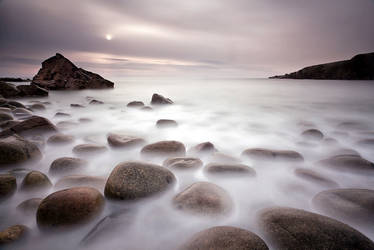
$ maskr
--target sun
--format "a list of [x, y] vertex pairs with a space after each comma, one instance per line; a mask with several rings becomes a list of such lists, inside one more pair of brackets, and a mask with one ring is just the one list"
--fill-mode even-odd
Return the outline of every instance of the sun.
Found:
[[112, 35], [108, 34], [106, 34], [105, 38], [107, 38], [105, 39], [109, 41], [112, 40]]

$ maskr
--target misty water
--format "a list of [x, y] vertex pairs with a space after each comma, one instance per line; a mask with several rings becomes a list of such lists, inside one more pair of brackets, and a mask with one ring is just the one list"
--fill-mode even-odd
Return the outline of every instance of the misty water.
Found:
[[[61, 132], [75, 137], [74, 143], [63, 146], [44, 145], [42, 160], [22, 167], [38, 170], [47, 174], [52, 161], [63, 156], [75, 156], [71, 148], [82, 143], [94, 143], [107, 146], [109, 151], [87, 157], [89, 165], [82, 174], [107, 178], [114, 167], [122, 161], [143, 160], [140, 155], [140, 147], [130, 150], [111, 149], [107, 142], [107, 134], [111, 132], [141, 137], [149, 143], [165, 140], [176, 140], [184, 143], [187, 150], [198, 143], [209, 141], [222, 153], [236, 158], [256, 170], [256, 177], [232, 176], [213, 178], [205, 174], [203, 169], [188, 171], [173, 171], [177, 179], [173, 188], [159, 195], [142, 200], [117, 202], [106, 200], [105, 208], [100, 217], [90, 223], [67, 232], [47, 233], [38, 231], [34, 215], [26, 216], [16, 211], [15, 207], [24, 200], [36, 197], [42, 198], [59, 188], [54, 188], [41, 193], [17, 192], [9, 201], [0, 204], [0, 219], [3, 228], [16, 224], [24, 224], [32, 229], [32, 238], [23, 249], [53, 250], [80, 249], [174, 249], [195, 233], [213, 226], [228, 225], [244, 228], [256, 233], [263, 238], [255, 216], [261, 209], [274, 206], [287, 206], [319, 213], [310, 202], [315, 194], [328, 188], [300, 178], [293, 173], [296, 168], [309, 168], [338, 183], [341, 188], [359, 188], [374, 189], [374, 176], [332, 170], [317, 166], [315, 162], [340, 153], [344, 149], [354, 149], [365, 159], [374, 161], [374, 148], [359, 147], [356, 142], [361, 139], [374, 138], [374, 83], [369, 81], [329, 81], [246, 79], [173, 79], [134, 78], [117, 81], [113, 90], [51, 91], [48, 98], [26, 99], [19, 100], [27, 105], [36, 100], [47, 101], [46, 110], [36, 111], [37, 115], [44, 116], [59, 126]], [[175, 210], [171, 199], [183, 189], [198, 181], [212, 182], [227, 190], [234, 202], [234, 208], [230, 215], [220, 218], [199, 217]], [[280, 162], [256, 162], [241, 157], [242, 150], [258, 147], [262, 148], [294, 150], [302, 154], [306, 161], [300, 163]], [[97, 239], [91, 244], [83, 246], [79, 243], [102, 217], [119, 211], [126, 211], [111, 233]], [[127, 103], [134, 100], [142, 101], [148, 105], [153, 93], [158, 93], [172, 99], [175, 104], [146, 111], [126, 107]], [[336, 139], [336, 143], [326, 140], [311, 142], [302, 137], [300, 133], [309, 128], [316, 128], [323, 132], [326, 138]], [[172, 119], [178, 122], [178, 127], [159, 129], [155, 125], [158, 119]], [[339, 129], [338, 124], [349, 121], [358, 122], [367, 128], [359, 130]], [[350, 224], [374, 241], [374, 229]], [[70, 113], [71, 117], [54, 117], [56, 112]], [[88, 105], [91, 99], [103, 101], [103, 105]], [[83, 104], [85, 108], [70, 108], [71, 103]], [[163, 159], [147, 160], [162, 166]], [[50, 175], [51, 182], [56, 183], [59, 178]], [[88, 118], [93, 121], [80, 122], [79, 118]], [[17, 181], [19, 185], [22, 180], [21, 176]], [[210, 163], [203, 158], [204, 164]]]

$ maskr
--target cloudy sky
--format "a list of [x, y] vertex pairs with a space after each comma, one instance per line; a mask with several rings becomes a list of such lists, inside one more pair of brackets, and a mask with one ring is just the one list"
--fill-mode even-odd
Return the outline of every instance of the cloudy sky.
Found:
[[177, 75], [235, 77], [262, 77], [294, 71], [304, 66], [348, 58], [356, 54], [374, 51], [374, 0], [190, 0], [184, 1], [166, 0], [0, 0], [0, 76], [15, 76], [32, 77], [40, 67], [40, 62], [59, 51], [79, 66], [111, 78], [130, 76], [172, 76]]

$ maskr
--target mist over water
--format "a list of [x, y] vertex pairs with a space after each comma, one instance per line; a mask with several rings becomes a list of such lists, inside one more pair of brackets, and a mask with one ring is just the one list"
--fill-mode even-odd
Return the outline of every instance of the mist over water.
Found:
[[[256, 213], [264, 208], [274, 206], [286, 206], [317, 212], [311, 203], [314, 195], [328, 188], [300, 178], [293, 173], [299, 167], [311, 169], [339, 184], [340, 188], [357, 188], [374, 189], [373, 175], [342, 172], [317, 166], [315, 162], [340, 153], [342, 149], [353, 149], [368, 161], [374, 161], [374, 149], [357, 145], [357, 141], [374, 137], [374, 83], [369, 81], [332, 81], [247, 79], [243, 80], [219, 79], [195, 80], [136, 78], [117, 81], [114, 90], [50, 91], [49, 97], [40, 99], [22, 99], [23, 104], [29, 104], [33, 100], [50, 101], [46, 109], [35, 113], [49, 119], [55, 124], [65, 121], [70, 123], [60, 124], [61, 132], [75, 137], [74, 143], [63, 146], [44, 145], [42, 160], [22, 167], [37, 170], [47, 174], [52, 161], [59, 157], [70, 156], [76, 157], [72, 151], [73, 146], [83, 143], [94, 143], [109, 147], [105, 153], [83, 157], [90, 163], [81, 174], [107, 177], [118, 163], [130, 160], [143, 160], [140, 156], [140, 147], [129, 150], [112, 149], [107, 143], [107, 136], [109, 132], [141, 137], [149, 143], [165, 140], [176, 140], [182, 142], [187, 150], [198, 143], [211, 141], [220, 152], [239, 159], [256, 171], [256, 177], [229, 177], [213, 178], [205, 174], [203, 170], [173, 171], [177, 179], [176, 185], [170, 190], [154, 197], [132, 202], [115, 202], [107, 200], [102, 216], [91, 223], [65, 233], [47, 234], [38, 231], [34, 216], [24, 216], [15, 211], [15, 207], [24, 200], [36, 197], [43, 198], [58, 188], [40, 193], [28, 193], [19, 191], [8, 201], [0, 204], [0, 219], [3, 228], [16, 224], [24, 224], [31, 228], [33, 233], [29, 249], [47, 250], [80, 249], [174, 249], [187, 240], [195, 233], [213, 226], [228, 225], [244, 228], [263, 236], [256, 220]], [[172, 205], [172, 198], [186, 187], [198, 181], [212, 182], [227, 190], [234, 203], [234, 208], [230, 215], [223, 218], [203, 218], [175, 210]], [[241, 157], [241, 152], [248, 148], [261, 148], [285, 150], [294, 150], [303, 155], [305, 161], [296, 163], [252, 161]], [[113, 232], [83, 248], [79, 243], [101, 218], [125, 208], [129, 209], [129, 218], [115, 227]], [[155, 108], [151, 111], [127, 108], [126, 103], [136, 100], [149, 104], [152, 93], [158, 93], [173, 100], [175, 104]], [[307, 141], [300, 133], [309, 128], [319, 129], [326, 138], [337, 139], [337, 144], [324, 141]], [[178, 127], [159, 129], [155, 125], [158, 119], [172, 119], [178, 122]], [[342, 122], [358, 122], [367, 128], [359, 130], [348, 130], [337, 126]], [[344, 221], [369, 237], [374, 241], [374, 229]], [[104, 105], [88, 105], [91, 99], [103, 101]], [[70, 113], [72, 117], [55, 117], [56, 112]], [[161, 165], [164, 159], [152, 159], [146, 161]], [[83, 104], [85, 108], [70, 108], [71, 103]], [[47, 175], [55, 185], [59, 178]], [[79, 118], [90, 118], [91, 122], [80, 122]], [[206, 158], [202, 158], [204, 165], [210, 163]], [[23, 178], [17, 178], [18, 187]]]

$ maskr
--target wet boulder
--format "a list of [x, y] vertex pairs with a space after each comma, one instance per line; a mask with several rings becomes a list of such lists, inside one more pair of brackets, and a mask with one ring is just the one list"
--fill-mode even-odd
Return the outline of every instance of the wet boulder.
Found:
[[274, 150], [259, 148], [253, 148], [251, 149], [246, 149], [246, 150], [242, 152], [242, 156], [253, 160], [262, 160], [271, 161], [276, 160], [281, 161], [300, 162], [304, 161], [304, 160], [303, 156], [299, 153], [295, 151], [289, 150]]
[[186, 150], [185, 151], [185, 147], [181, 142], [175, 141], [161, 141], [151, 144], [149, 144], [143, 147], [141, 151], [141, 155], [144, 157], [180, 157], [185, 156]]
[[338, 155], [318, 162], [317, 165], [329, 168], [336, 170], [350, 172], [358, 172], [356, 173], [370, 171], [374, 170], [374, 163], [371, 162], [359, 156], [355, 155]]
[[73, 142], [74, 142], [75, 139], [74, 136], [72, 136], [64, 134], [57, 134], [50, 136], [47, 141], [48, 144], [60, 145], [69, 144]]
[[323, 133], [320, 131], [316, 129], [309, 129], [305, 131], [301, 134], [303, 138], [307, 139], [308, 140], [312, 140], [319, 141], [323, 139], [324, 137]]
[[69, 105], [73, 108], [83, 108], [86, 107], [80, 104], [71, 104]]
[[101, 193], [96, 189], [88, 187], [77, 187], [75, 188], [65, 189], [51, 194], [42, 200], [38, 208], [36, 218], [38, 226], [43, 229], [51, 228], [55, 229], [75, 226], [86, 223], [100, 215], [104, 207], [105, 201]]
[[14, 126], [20, 123], [20, 121], [13, 120], [10, 120], [6, 121], [0, 123], [0, 128], [4, 130], [5, 130]]
[[93, 105], [104, 104], [104, 102], [94, 99], [90, 101], [89, 104]]
[[133, 102], [129, 102], [127, 105], [127, 107], [134, 108], [139, 108], [144, 107], [144, 103], [140, 101], [131, 101]]
[[91, 144], [82, 144], [78, 145], [73, 148], [73, 152], [78, 155], [82, 155], [83, 156], [88, 155], [92, 155], [106, 152], [108, 150], [107, 147], [101, 145]]
[[219, 176], [224, 176], [222, 177], [229, 176], [256, 176], [256, 173], [254, 169], [244, 164], [234, 164], [208, 163], [204, 168], [204, 172], [210, 175]]
[[10, 245], [10, 244], [19, 242], [26, 239], [28, 236], [30, 232], [30, 229], [27, 227], [23, 225], [15, 225], [7, 228], [2, 231], [0, 231], [0, 246], [3, 247]]
[[82, 186], [86, 186], [96, 188], [99, 190], [103, 190], [106, 182], [105, 178], [96, 176], [78, 175], [68, 175], [70, 176], [65, 176], [58, 180], [56, 184], [55, 183], [55, 187], [60, 189], [63, 188], [68, 188]]
[[145, 144], [145, 140], [141, 138], [125, 135], [110, 133], [107, 138], [108, 143], [111, 147], [120, 148], [130, 148], [138, 146]]
[[21, 190], [26, 191], [36, 191], [44, 189], [48, 189], [48, 188], [52, 187], [52, 184], [48, 177], [44, 174], [38, 171], [31, 171], [25, 176], [21, 184]]
[[31, 116], [33, 115], [32, 111], [29, 110], [24, 108], [14, 108], [16, 109], [12, 110], [13, 115], [17, 117], [24, 117]]
[[359, 225], [364, 225], [372, 227], [374, 220], [374, 190], [362, 189], [334, 189], [328, 190], [318, 193], [312, 200], [314, 206], [320, 211], [325, 214], [342, 220], [352, 222]]
[[203, 163], [200, 159], [196, 158], [180, 157], [172, 157], [174, 158], [170, 158], [166, 159], [163, 163], [163, 166], [177, 170], [184, 170], [197, 169], [201, 167], [202, 167]]
[[39, 134], [44, 134], [56, 132], [57, 130], [56, 126], [52, 124], [49, 120], [43, 117], [35, 116], [33, 116], [15, 125], [10, 128], [5, 130], [0, 133], [0, 136], [4, 136], [16, 134], [22, 135], [26, 135], [35, 133], [41, 135]]
[[31, 105], [28, 107], [32, 110], [45, 110], [46, 108], [44, 104], [38, 103], [36, 103]]
[[17, 186], [16, 179], [13, 175], [7, 174], [0, 174], [0, 201], [1, 201], [11, 196], [16, 192]]
[[71, 117], [71, 115], [67, 113], [61, 112], [57, 112], [55, 115], [55, 117]]
[[151, 104], [154, 105], [158, 105], [173, 104], [173, 101], [171, 100], [172, 99], [166, 98], [163, 96], [155, 93], [155, 94], [152, 95]]
[[331, 188], [337, 187], [340, 185], [339, 184], [332, 180], [326, 177], [325, 177], [318, 173], [312, 170], [305, 168], [299, 168], [294, 170], [294, 172], [296, 176], [302, 179], [313, 183], [317, 185], [326, 187]]
[[26, 215], [35, 215], [38, 208], [42, 200], [41, 198], [32, 198], [27, 200], [26, 200], [22, 202], [16, 207], [17, 211], [18, 211]]
[[194, 155], [198, 156], [205, 155], [210, 155], [218, 151], [215, 147], [213, 143], [209, 142], [204, 142], [199, 144], [198, 144], [190, 148], [188, 152], [189, 155]]
[[175, 120], [165, 119], [161, 119], [156, 122], [156, 127], [159, 128], [164, 128], [177, 127], [178, 125], [176, 121]]
[[213, 227], [199, 232], [194, 235], [185, 243], [178, 250], [186, 250], [209, 249], [222, 250], [226, 249], [235, 250], [254, 249], [259, 250], [269, 250], [266, 244], [260, 237], [253, 233], [244, 229], [228, 226], [219, 226], [217, 227]]
[[5, 98], [9, 98], [16, 97], [18, 96], [20, 92], [14, 84], [9, 83], [1, 81], [0, 82], [0, 95], [4, 97]]
[[14, 165], [16, 164], [23, 163], [30, 160], [37, 160], [41, 158], [41, 153], [37, 146], [29, 141], [17, 135], [13, 135], [0, 139], [0, 166]]
[[233, 206], [233, 202], [231, 198], [227, 192], [222, 188], [213, 183], [203, 182], [197, 182], [188, 187], [180, 193], [173, 198], [173, 204], [176, 209], [182, 211], [192, 214], [206, 216], [219, 216], [226, 215], [231, 212]]
[[50, 166], [49, 173], [52, 175], [62, 175], [74, 173], [81, 171], [82, 171], [82, 169], [88, 165], [88, 162], [84, 160], [79, 158], [67, 157], [62, 157], [53, 161]]
[[262, 229], [269, 240], [277, 249], [313, 249], [317, 250], [321, 249], [340, 250], [344, 249], [349, 250], [354, 250], [374, 249], [374, 243], [364, 235], [351, 227], [336, 220], [317, 214], [298, 209], [282, 207], [276, 207], [264, 210], [261, 214], [259, 219]]
[[175, 177], [172, 172], [165, 168], [154, 164], [139, 162], [124, 162], [119, 164], [114, 168], [106, 182], [104, 195], [108, 198], [120, 200], [134, 200], [140, 198], [148, 197], [166, 190], [175, 184]]
[[0, 122], [4, 122], [6, 121], [13, 120], [13, 117], [8, 113], [0, 112]]

